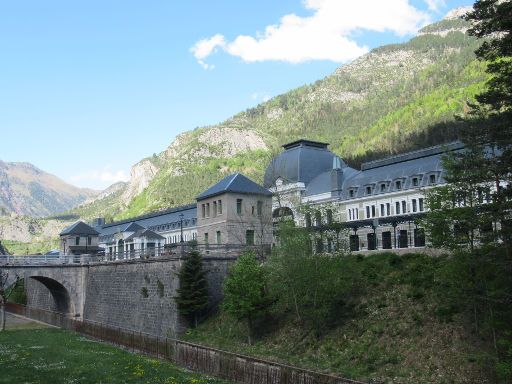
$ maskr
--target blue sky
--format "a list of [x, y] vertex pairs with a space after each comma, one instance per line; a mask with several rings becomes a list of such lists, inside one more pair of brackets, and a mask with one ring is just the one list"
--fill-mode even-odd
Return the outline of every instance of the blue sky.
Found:
[[471, 0], [263, 0], [253, 1], [195, 0], [179, 1], [161, 0], [139, 1], [132, 0], [40, 1], [0, 1], [0, 161], [26, 161], [75, 185], [101, 189], [120, 179], [127, 179], [131, 165], [143, 158], [164, 150], [176, 135], [196, 127], [218, 123], [238, 112], [295, 87], [323, 78], [361, 53], [380, 45], [409, 40], [421, 25], [441, 18], [452, 8], [473, 4]]

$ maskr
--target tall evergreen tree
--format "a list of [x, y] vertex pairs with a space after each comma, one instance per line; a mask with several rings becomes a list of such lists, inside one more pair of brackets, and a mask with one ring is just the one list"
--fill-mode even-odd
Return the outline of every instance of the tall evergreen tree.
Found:
[[[508, 0], [477, 0], [473, 10], [465, 17], [474, 23], [468, 34], [485, 39], [480, 47], [475, 52], [478, 58], [486, 62], [489, 77], [486, 90], [476, 96], [477, 103], [471, 105], [472, 110], [461, 130], [461, 138], [465, 145], [465, 151], [453, 154], [447, 163], [447, 181], [453, 185], [454, 199], [471, 200], [483, 190], [488, 194], [489, 199], [484, 201], [475, 199], [477, 209], [495, 224], [509, 260], [512, 260], [512, 228], [510, 214], [512, 207], [512, 2]], [[467, 190], [468, 185], [474, 186], [473, 190]]]
[[203, 267], [203, 263], [202, 258], [198, 251], [194, 250], [189, 255], [185, 261], [179, 273], [179, 287], [177, 291], [178, 294], [175, 298], [178, 308], [179, 314], [186, 318], [195, 328], [198, 324], [199, 314], [205, 309], [208, 304], [208, 285], [206, 277], [206, 272]]
[[486, 62], [489, 76], [486, 89], [476, 97], [477, 102], [471, 105], [471, 112], [461, 127], [461, 138], [466, 148], [447, 157], [444, 162], [447, 184], [427, 193], [429, 212], [426, 218], [426, 228], [434, 245], [453, 249], [457, 266], [452, 275], [454, 286], [460, 287], [459, 295], [452, 296], [446, 291], [446, 299], [458, 303], [470, 316], [476, 332], [490, 340], [494, 346], [497, 373], [508, 383], [512, 378], [512, 336], [510, 329], [512, 318], [512, 227], [511, 223], [512, 207], [512, 0], [478, 0], [466, 18], [475, 23], [468, 33], [485, 40], [475, 53], [479, 59]]

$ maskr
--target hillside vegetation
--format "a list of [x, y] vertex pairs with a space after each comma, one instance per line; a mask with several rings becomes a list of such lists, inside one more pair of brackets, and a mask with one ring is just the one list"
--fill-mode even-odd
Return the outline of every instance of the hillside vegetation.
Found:
[[454, 261], [446, 256], [435, 258], [419, 254], [398, 255], [381, 253], [370, 256], [345, 256], [343, 263], [357, 273], [356, 284], [349, 298], [342, 299], [330, 324], [319, 333], [297, 321], [293, 313], [273, 310], [259, 320], [257, 327], [258, 336], [253, 346], [247, 343], [247, 329], [245, 323], [238, 321], [224, 312], [220, 312], [186, 334], [184, 339], [240, 353], [258, 356], [356, 379], [379, 383], [497, 383], [493, 367], [495, 363], [492, 345], [479, 334], [473, 332], [472, 314], [467, 312], [462, 299], [455, 303], [457, 289], [464, 289], [452, 285]]
[[282, 144], [301, 138], [330, 142], [332, 150], [354, 166], [365, 160], [449, 141], [455, 138], [456, 115], [464, 115], [467, 111], [467, 105], [483, 87], [486, 79], [485, 64], [475, 60], [474, 51], [481, 43], [464, 33], [469, 23], [459, 18], [450, 18], [426, 27], [415, 37], [406, 43], [390, 45], [378, 48], [347, 65], [341, 66], [331, 75], [312, 84], [297, 88], [238, 114], [220, 124], [199, 128], [182, 134], [162, 153], [143, 160], [132, 168], [132, 181], [115, 194], [70, 212], [83, 217], [105, 216], [113, 218], [124, 218], [193, 201], [198, 193], [231, 172], [242, 172], [261, 182], [264, 169], [272, 155], [278, 152]]

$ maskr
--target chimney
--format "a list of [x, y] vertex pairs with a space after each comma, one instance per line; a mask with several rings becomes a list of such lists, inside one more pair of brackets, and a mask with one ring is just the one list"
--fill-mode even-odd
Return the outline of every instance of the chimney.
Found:
[[95, 227], [100, 227], [104, 225], [105, 223], [105, 218], [95, 218], [94, 220], [93, 218], [92, 226]]
[[333, 164], [331, 172], [331, 197], [340, 197], [342, 192], [343, 176], [342, 164], [341, 159], [336, 155], [333, 159]]

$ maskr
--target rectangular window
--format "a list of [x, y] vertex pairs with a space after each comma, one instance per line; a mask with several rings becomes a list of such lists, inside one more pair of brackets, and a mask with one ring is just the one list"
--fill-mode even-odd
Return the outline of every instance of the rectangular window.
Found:
[[204, 240], [205, 244], [208, 244], [209, 240], [209, 238], [208, 233], [204, 233]]
[[430, 184], [432, 185], [436, 183], [436, 175], [434, 174], [432, 175], [430, 175], [429, 178]]
[[416, 199], [412, 199], [412, 210], [413, 212], [417, 212], [417, 201]]
[[419, 198], [419, 210], [421, 213], [424, 209], [424, 200], [423, 198]]
[[359, 209], [357, 208], [355, 208], [356, 219], [359, 219]]
[[77, 247], [80, 243], [80, 237], [76, 237], [75, 240], [75, 244]]
[[92, 243], [92, 238], [89, 236], [87, 239], [88, 246], [89, 245], [93, 244]]
[[206, 217], [210, 217], [210, 203], [207, 203], [206, 206]]
[[400, 214], [400, 204], [401, 203], [397, 202], [395, 204], [395, 213], [396, 215]]
[[407, 213], [406, 201], [402, 201], [402, 213], [405, 214]]
[[251, 206], [251, 213], [254, 217], [255, 213], [255, 207], [253, 206]]
[[395, 182], [395, 184], [396, 190], [400, 190], [402, 187], [401, 181], [399, 180]]
[[206, 212], [205, 208], [205, 204], [202, 204], [202, 218], [205, 218], [205, 212]]
[[218, 210], [218, 214], [221, 215], [222, 213], [222, 200], [218, 200], [217, 208]]
[[372, 205], [371, 207], [372, 217], [375, 217], [376, 215], [376, 209], [375, 205]]
[[386, 188], [386, 184], [382, 183], [380, 186], [380, 190], [381, 192], [385, 192]]
[[246, 245], [254, 245], [254, 230], [246, 230]]
[[412, 179], [412, 184], [414, 187], [418, 186], [419, 183], [418, 178], [417, 179], [416, 177]]
[[221, 231], [217, 231], [216, 234], [216, 242], [217, 244], [221, 244]]
[[366, 218], [370, 218], [370, 207], [368, 206], [366, 206]]
[[213, 203], [213, 216], [216, 216], [217, 214], [217, 203], [215, 200]]
[[386, 203], [386, 212], [387, 216], [390, 216], [391, 212], [390, 211], [390, 203]]
[[385, 208], [384, 204], [380, 204], [380, 215], [381, 217], [385, 216]]
[[351, 198], [354, 197], [354, 192], [355, 191], [351, 190], [349, 191], [349, 195]]
[[372, 193], [371, 186], [367, 186], [366, 189], [366, 194], [369, 195]]
[[241, 215], [242, 213], [242, 199], [237, 199], [236, 202], [236, 210], [237, 214]]
[[257, 204], [257, 214], [258, 216], [262, 216], [263, 212], [263, 201], [258, 201]]
[[392, 247], [392, 241], [391, 232], [389, 231], [385, 231], [383, 232], [382, 233], [382, 248], [385, 249], [391, 249]]
[[326, 213], [327, 215], [327, 224], [329, 225], [333, 223], [333, 214], [331, 209], [328, 209]]
[[352, 220], [352, 209], [350, 209], [348, 210], [349, 214], [349, 220]]

